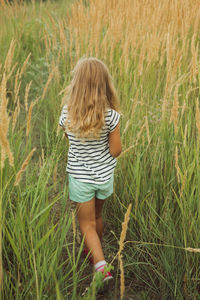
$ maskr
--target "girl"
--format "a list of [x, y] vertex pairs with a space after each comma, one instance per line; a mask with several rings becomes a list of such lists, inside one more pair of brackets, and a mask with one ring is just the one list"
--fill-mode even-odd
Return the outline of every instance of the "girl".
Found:
[[105, 199], [113, 193], [113, 174], [116, 164], [116, 157], [120, 154], [122, 149], [120, 137], [120, 127], [119, 123], [120, 115], [118, 112], [118, 101], [116, 93], [111, 77], [107, 68], [103, 62], [94, 57], [80, 59], [75, 67], [72, 80], [69, 86], [66, 104], [63, 108], [59, 123], [63, 128], [69, 140], [69, 145], [67, 171], [69, 174], [69, 199], [76, 202], [77, 214], [81, 232], [85, 239], [84, 240], [87, 250], [91, 252], [93, 262], [96, 272], [102, 272], [104, 275], [103, 282], [113, 278], [110, 272], [104, 273], [104, 269], [107, 264], [104, 257], [101, 242], [103, 233], [102, 210]]

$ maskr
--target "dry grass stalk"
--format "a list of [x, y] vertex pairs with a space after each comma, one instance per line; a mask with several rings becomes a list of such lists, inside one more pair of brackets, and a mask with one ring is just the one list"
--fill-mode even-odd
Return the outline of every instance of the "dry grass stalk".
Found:
[[[4, 131], [3, 130], [2, 126], [0, 124], [0, 143], [2, 148], [5, 154], [6, 153], [7, 155], [9, 160], [9, 164], [12, 166], [14, 166], [14, 162], [13, 153], [11, 151], [9, 143]], [[4, 158], [1, 162], [1, 168], [5, 167], [4, 166], [5, 155]]]
[[124, 271], [123, 264], [122, 255], [120, 254], [119, 253], [118, 257], [120, 268], [120, 298], [123, 299], [124, 294], [125, 290], [125, 286]]
[[199, 105], [199, 101], [197, 97], [196, 104], [196, 125], [199, 136], [200, 139], [200, 114]]
[[26, 111], [28, 111], [28, 97], [32, 82], [31, 80], [29, 83], [29, 84], [26, 85], [25, 92], [25, 99], [24, 100]]
[[125, 134], [130, 124], [130, 120], [127, 120], [124, 130], [122, 134], [123, 136]]
[[193, 248], [187, 247], [189, 248], [185, 248], [186, 251], [196, 253], [200, 253], [200, 248]]
[[0, 97], [1, 101], [0, 108], [0, 121], [2, 129], [3, 130], [5, 135], [7, 135], [7, 133], [9, 125], [9, 120], [7, 112], [7, 108], [8, 100], [6, 95], [7, 83], [7, 79], [5, 74], [4, 72], [0, 88]]
[[0, 96], [1, 100], [0, 113], [0, 142], [2, 150], [1, 151], [1, 168], [5, 167], [4, 166], [4, 162], [6, 158], [6, 153], [9, 159], [9, 163], [12, 167], [14, 164], [14, 160], [12, 152], [11, 153], [9, 142], [7, 138], [7, 134], [9, 125], [9, 120], [7, 112], [7, 107], [8, 101], [6, 95], [6, 91], [7, 79], [5, 74], [4, 72], [1, 84]]
[[146, 115], [145, 118], [145, 125], [147, 133], [148, 144], [150, 144], [151, 139], [150, 138], [149, 128], [148, 123], [148, 119]]
[[177, 133], [178, 129], [178, 109], [179, 105], [178, 100], [178, 86], [176, 86], [174, 94], [174, 99], [173, 106], [171, 112], [171, 119], [174, 125], [175, 133]]
[[27, 119], [26, 134], [27, 138], [28, 137], [30, 130], [31, 124], [31, 120], [32, 110], [35, 104], [34, 102], [31, 102], [31, 104], [29, 108]]
[[50, 83], [53, 78], [54, 74], [54, 68], [49, 75], [48, 79], [45, 85], [41, 98], [43, 100], [46, 94], [46, 92]]
[[26, 136], [28, 136], [30, 131], [31, 125], [31, 119], [33, 107], [34, 107], [40, 98], [39, 96], [35, 101], [31, 102], [31, 104], [28, 111], [27, 120], [26, 132]]
[[122, 252], [124, 248], [124, 243], [126, 236], [128, 225], [129, 220], [132, 206], [130, 203], [124, 218], [124, 222], [122, 224], [122, 229], [120, 237], [119, 245], [118, 258], [120, 265], [120, 273], [121, 271], [120, 280], [120, 291], [121, 299], [123, 298], [125, 289], [124, 273], [122, 257], [121, 251]]
[[[147, 61], [148, 65], [155, 61], [159, 61], [161, 65], [165, 62], [165, 58], [167, 55], [168, 85], [164, 99], [167, 99], [172, 85], [176, 77], [177, 72], [183, 60], [181, 56], [185, 48], [188, 54], [188, 43], [190, 28], [194, 28], [194, 32], [198, 33], [199, 29], [199, 5], [198, 1], [194, 0], [192, 6], [190, 0], [185, 0], [178, 4], [173, 2], [154, 0], [151, 4], [137, 0], [136, 1], [124, 0], [118, 1], [94, 0], [90, 2], [90, 7], [86, 10], [83, 1], [76, 2], [72, 5], [71, 14], [69, 16], [70, 40], [71, 46], [76, 36], [77, 55], [80, 55], [84, 48], [84, 41], [86, 41], [84, 54], [99, 54], [99, 45], [102, 45], [100, 55], [112, 64], [113, 60], [114, 49], [118, 48], [122, 52], [120, 63], [120, 67], [125, 66], [128, 70], [127, 57], [130, 50], [135, 56], [139, 54], [139, 63], [137, 67], [136, 72], [143, 75], [144, 62]], [[72, 47], [69, 48], [70, 55], [72, 55]], [[181, 40], [185, 41], [182, 44], [177, 43]], [[74, 57], [71, 56], [71, 62]]]
[[25, 171], [28, 164], [32, 156], [36, 150], [36, 148], [33, 148], [32, 150], [28, 155], [22, 165], [21, 168], [17, 174], [16, 177], [15, 181], [14, 186], [17, 186], [19, 183], [20, 182], [22, 173]]
[[7, 76], [7, 80], [9, 80], [9, 79], [13, 73], [18, 63], [15, 63], [10, 71]]
[[131, 150], [131, 149], [135, 147], [135, 145], [132, 145], [129, 147], [120, 154], [118, 158], [120, 158], [125, 154]]
[[182, 184], [180, 193], [180, 197], [181, 199], [185, 186], [185, 184], [187, 176], [187, 169], [184, 173], [183, 181]]
[[20, 72], [19, 74], [19, 78], [21, 78], [27, 66], [29, 59], [31, 55], [31, 53], [29, 53], [29, 54], [24, 62]]
[[178, 149], [176, 145], [175, 152], [175, 165], [177, 173], [177, 179], [180, 184], [180, 169], [178, 163]]
[[134, 99], [133, 98], [133, 103], [131, 113], [131, 118], [133, 118], [138, 102], [138, 98], [139, 92], [138, 90]]
[[14, 92], [14, 102], [15, 104], [18, 98], [20, 88], [21, 84], [21, 81], [19, 80], [20, 76], [20, 70], [18, 69], [15, 77], [15, 81]]
[[186, 124], [184, 132], [184, 139], [183, 143], [184, 149], [186, 147], [187, 135], [187, 131], [188, 127], [187, 124]]
[[14, 39], [12, 39], [10, 45], [7, 55], [5, 60], [4, 67], [6, 71], [6, 73], [9, 73], [11, 68], [12, 60], [14, 55], [15, 47], [15, 43]]
[[1, 168], [4, 168], [4, 164], [6, 157], [6, 153], [4, 148], [2, 148], [1, 151]]
[[44, 149], [42, 147], [42, 152], [41, 156], [42, 160], [42, 165], [44, 165], [45, 161]]
[[15, 108], [14, 115], [13, 113], [12, 127], [12, 131], [13, 133], [16, 125], [16, 122], [20, 112], [20, 107], [19, 98], [18, 96], [17, 104]]
[[186, 109], [186, 104], [185, 99], [181, 110], [181, 120]]
[[197, 44], [196, 48], [195, 46], [196, 36], [195, 32], [193, 36], [192, 35], [191, 48], [191, 52], [192, 56], [190, 72], [190, 76], [191, 82], [192, 80], [195, 84], [197, 80], [198, 70], [198, 54], [199, 44]]

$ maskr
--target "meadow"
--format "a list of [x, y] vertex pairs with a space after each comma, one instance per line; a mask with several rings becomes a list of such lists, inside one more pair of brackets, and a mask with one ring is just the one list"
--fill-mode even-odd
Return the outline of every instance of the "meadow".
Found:
[[[200, 91], [200, 53], [199, 49], [200, 23], [200, 8], [198, 0], [100, 0], [18, 1], [0, 0], [0, 149], [1, 157], [0, 180], [0, 282], [1, 300], [20, 299], [128, 299], [128, 295], [135, 299], [200, 299], [200, 200]], [[112, 292], [105, 297], [95, 296], [95, 286], [85, 296], [81, 296], [87, 283], [91, 281], [92, 273], [87, 261], [81, 258], [83, 243], [76, 223], [73, 205], [69, 204], [68, 197], [67, 177], [65, 173], [68, 143], [58, 125], [58, 121], [73, 67], [81, 56], [96, 56], [106, 63], [113, 77], [119, 95], [121, 112], [121, 132], [123, 151], [119, 158], [115, 174], [114, 195], [105, 203], [104, 218], [106, 227], [104, 247], [107, 260], [113, 264], [115, 277]]]

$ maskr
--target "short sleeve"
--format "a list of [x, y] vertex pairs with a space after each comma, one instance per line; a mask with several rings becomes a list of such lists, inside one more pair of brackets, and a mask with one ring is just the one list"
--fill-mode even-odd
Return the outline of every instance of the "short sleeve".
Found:
[[61, 115], [59, 119], [59, 125], [63, 127], [65, 127], [65, 122], [67, 118], [67, 106], [65, 105], [62, 110]]
[[120, 114], [116, 111], [112, 109], [111, 108], [110, 123], [110, 127], [109, 125], [110, 132], [114, 131], [114, 130], [118, 124], [120, 119]]

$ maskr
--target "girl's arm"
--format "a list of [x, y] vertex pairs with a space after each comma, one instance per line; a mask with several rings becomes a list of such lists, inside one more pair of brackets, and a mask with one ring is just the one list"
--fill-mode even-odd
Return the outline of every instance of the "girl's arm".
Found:
[[113, 131], [109, 133], [109, 146], [110, 154], [114, 157], [115, 157], [119, 156], [122, 150], [122, 147], [120, 135], [120, 124], [118, 123], [116, 127]]

